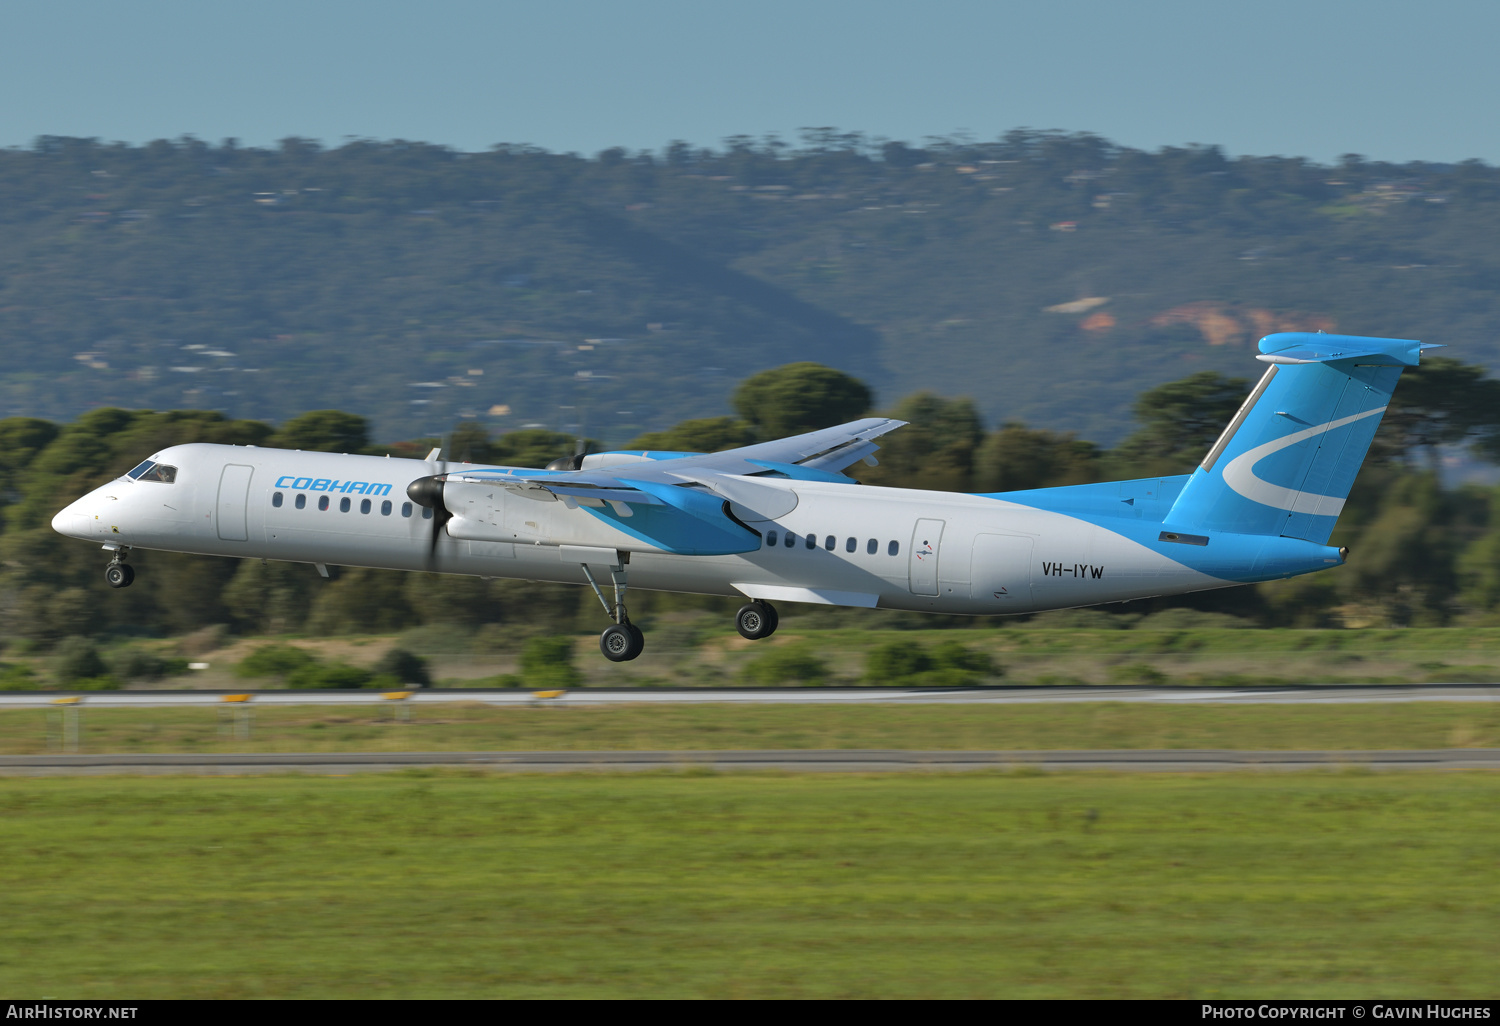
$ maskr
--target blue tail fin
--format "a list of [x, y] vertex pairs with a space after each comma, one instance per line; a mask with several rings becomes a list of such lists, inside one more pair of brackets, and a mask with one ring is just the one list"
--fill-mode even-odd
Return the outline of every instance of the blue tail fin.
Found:
[[1421, 350], [1432, 347], [1415, 341], [1301, 333], [1278, 333], [1261, 339], [1259, 360], [1272, 364], [1181, 492], [1166, 518], [1166, 525], [1200, 533], [1211, 531], [1294, 537], [1326, 545], [1404, 367], [1418, 365]]

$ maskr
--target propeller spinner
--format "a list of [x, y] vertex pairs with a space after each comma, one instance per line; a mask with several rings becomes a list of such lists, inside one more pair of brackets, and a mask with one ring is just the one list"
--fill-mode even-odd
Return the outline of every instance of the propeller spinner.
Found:
[[433, 511], [432, 522], [432, 532], [430, 537], [428, 555], [429, 564], [434, 558], [440, 534], [453, 515], [444, 502], [444, 486], [447, 474], [437, 474], [420, 478], [410, 483], [406, 489], [408, 497], [416, 504]]

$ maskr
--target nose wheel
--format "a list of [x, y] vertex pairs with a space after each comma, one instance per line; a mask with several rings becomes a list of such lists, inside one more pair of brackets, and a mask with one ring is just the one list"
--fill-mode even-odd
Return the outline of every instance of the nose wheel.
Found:
[[105, 576], [106, 582], [111, 588], [118, 589], [128, 587], [135, 580], [134, 569], [124, 561], [125, 555], [123, 550], [119, 550], [112, 561], [106, 567]]
[[758, 600], [742, 606], [736, 614], [735, 624], [738, 631], [745, 639], [756, 640], [768, 637], [775, 632], [779, 623], [779, 617], [772, 605]]

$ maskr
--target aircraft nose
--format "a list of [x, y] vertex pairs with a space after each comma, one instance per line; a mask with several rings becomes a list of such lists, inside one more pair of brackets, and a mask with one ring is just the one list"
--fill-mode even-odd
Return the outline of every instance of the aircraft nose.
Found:
[[53, 530], [64, 536], [87, 539], [91, 533], [90, 517], [83, 508], [83, 499], [70, 504], [53, 517], [51, 523]]

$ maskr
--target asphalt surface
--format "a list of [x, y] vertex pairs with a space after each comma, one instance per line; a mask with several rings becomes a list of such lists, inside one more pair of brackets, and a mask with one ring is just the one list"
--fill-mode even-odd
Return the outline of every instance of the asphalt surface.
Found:
[[[1500, 683], [1490, 684], [1355, 685], [1301, 685], [1229, 688], [1096, 686], [1086, 687], [996, 687], [952, 689], [852, 688], [697, 689], [675, 688], [585, 688], [558, 693], [527, 690], [427, 689], [412, 692], [410, 701], [420, 704], [474, 702], [500, 706], [544, 704], [605, 705], [622, 703], [931, 704], [1014, 704], [1099, 702], [1207, 704], [1395, 703], [1421, 701], [1468, 702], [1500, 702]], [[43, 706], [71, 696], [89, 708], [185, 707], [222, 704], [229, 693], [217, 691], [130, 691], [98, 692], [0, 691], [0, 709]], [[380, 705], [389, 701], [379, 691], [244, 691], [255, 705]]]
[[1047, 771], [1089, 770], [1199, 772], [1330, 769], [1360, 767], [1378, 771], [1440, 769], [1500, 769], [1500, 748], [1387, 751], [1092, 750], [1072, 751], [960, 751], [822, 750], [355, 753], [41, 755], [0, 757], [0, 776], [133, 774], [239, 775], [298, 772], [313, 775], [338, 775], [419, 767], [464, 767], [496, 772], [606, 772], [699, 769], [728, 771], [863, 772], [957, 771], [1029, 768]]

